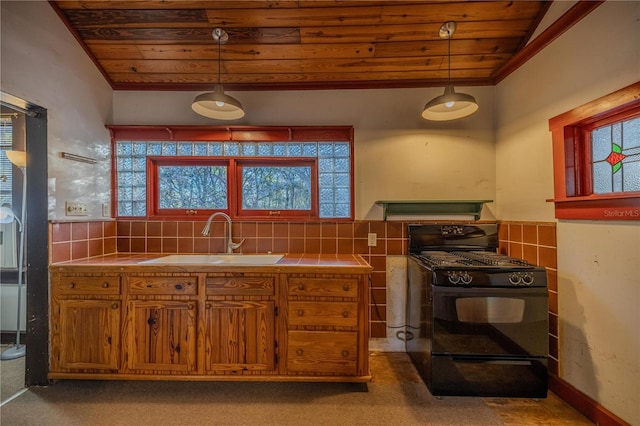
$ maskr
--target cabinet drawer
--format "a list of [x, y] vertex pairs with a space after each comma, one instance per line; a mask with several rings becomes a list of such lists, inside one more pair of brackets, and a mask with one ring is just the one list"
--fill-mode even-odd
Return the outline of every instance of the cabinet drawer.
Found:
[[292, 372], [327, 373], [355, 375], [357, 371], [357, 332], [328, 332], [306, 331], [288, 331], [287, 369]]
[[206, 295], [274, 295], [275, 281], [274, 276], [232, 276], [212, 277], [210, 276], [206, 278]]
[[337, 297], [358, 298], [358, 278], [317, 278], [293, 277], [288, 279], [288, 292], [289, 296], [309, 297]]
[[90, 276], [62, 276], [58, 282], [53, 279], [52, 289], [54, 293], [66, 295], [118, 295], [120, 292], [120, 276], [106, 276], [100, 277]]
[[358, 325], [358, 304], [355, 302], [318, 302], [296, 301], [289, 301], [288, 308], [288, 320], [290, 325], [303, 326], [332, 326], [355, 327]]
[[129, 280], [129, 288], [131, 294], [143, 294], [166, 295], [193, 295], [197, 294], [197, 278], [192, 276], [165, 277], [151, 276], [132, 276]]

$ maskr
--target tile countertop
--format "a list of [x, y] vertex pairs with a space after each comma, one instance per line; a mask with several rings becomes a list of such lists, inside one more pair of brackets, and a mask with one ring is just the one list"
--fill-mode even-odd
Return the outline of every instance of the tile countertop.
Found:
[[240, 269], [250, 272], [259, 272], [316, 273], [330, 273], [334, 272], [358, 274], [369, 274], [373, 268], [360, 255], [354, 254], [286, 254], [277, 264], [263, 265], [213, 264], [178, 264], [140, 263], [153, 259], [164, 257], [171, 254], [151, 253], [120, 253], [50, 264], [50, 270], [83, 270], [98, 269], [105, 272], [115, 272], [125, 269], [131, 271], [135, 269], [140, 271], [171, 272], [236, 272]]

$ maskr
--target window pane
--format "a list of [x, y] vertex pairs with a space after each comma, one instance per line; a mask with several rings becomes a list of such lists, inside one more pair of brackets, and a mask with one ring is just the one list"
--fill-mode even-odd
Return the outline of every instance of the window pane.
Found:
[[184, 156], [188, 156], [192, 155], [192, 144], [190, 143], [178, 143], [178, 155]]
[[227, 172], [225, 166], [159, 166], [158, 170], [159, 178], [159, 208], [164, 209], [227, 209]]
[[[237, 200], [225, 193], [223, 197], [216, 197], [213, 192], [197, 192], [198, 185], [187, 172], [175, 172], [170, 181], [155, 183], [165, 186], [154, 189], [163, 196], [161, 205], [150, 208], [146, 207], [148, 177], [146, 171], [148, 156], [171, 158], [178, 155], [186, 157], [223, 157], [240, 158], [245, 157], [316, 158], [318, 162], [318, 182], [311, 182], [310, 172], [302, 181], [291, 180], [289, 190], [281, 183], [277, 186], [278, 179], [286, 181], [284, 174], [274, 176], [269, 188], [265, 190], [265, 182], [258, 182], [253, 189], [244, 188], [251, 197], [254, 207], [245, 205], [245, 209], [271, 209], [286, 210], [288, 203], [298, 203], [302, 210], [309, 211], [312, 204], [317, 203], [321, 218], [350, 217], [351, 181], [351, 146], [349, 142], [341, 141], [304, 142], [300, 141], [214, 141], [129, 141], [116, 141], [115, 147], [116, 165], [115, 170], [117, 181], [115, 190], [117, 195], [118, 216], [142, 216], [157, 209], [190, 209], [229, 208], [229, 204]], [[272, 164], [272, 169], [293, 170], [301, 163], [291, 163], [287, 168], [285, 163]], [[180, 190], [170, 188], [179, 177], [185, 181]], [[317, 199], [311, 201], [311, 185], [318, 186]], [[160, 167], [176, 166], [166, 161], [156, 165], [160, 177]], [[261, 191], [272, 191], [271, 200], [267, 201]], [[224, 181], [220, 187], [227, 191], [226, 172]], [[291, 199], [286, 191], [294, 191], [296, 198]], [[209, 186], [207, 191], [213, 191], [215, 187]], [[207, 166], [199, 161], [198, 166]], [[302, 193], [307, 198], [300, 199]], [[173, 214], [172, 211], [160, 214]], [[241, 188], [244, 182], [238, 182]], [[201, 204], [210, 203], [210, 207]]]
[[155, 155], [153, 156], [161, 155], [162, 151], [162, 144], [157, 142], [155, 143], [149, 143], [148, 148], [148, 155]]
[[222, 143], [218, 142], [214, 143], [209, 143], [209, 151], [208, 151], [210, 156], [222, 156], [223, 149], [222, 148]]
[[162, 145], [162, 155], [169, 156], [174, 156], [176, 155], [177, 147], [175, 143], [166, 143]]
[[253, 210], [273, 209], [284, 210], [311, 210], [311, 167], [307, 166], [289, 167], [246, 167], [242, 167], [242, 208]]
[[194, 155], [199, 156], [206, 156], [207, 154], [207, 144], [205, 143], [195, 143], [194, 146], [194, 151], [195, 149]]
[[611, 124], [595, 129], [591, 132], [592, 148], [592, 161], [593, 193], [598, 194], [605, 194], [610, 193], [640, 191], [640, 177], [638, 173], [640, 169], [640, 116], [628, 120]]
[[11, 163], [6, 156], [5, 151], [12, 149], [13, 139], [12, 119], [9, 117], [0, 117], [0, 148], [2, 152], [0, 156], [0, 181], [3, 185], [0, 185], [0, 204], [2, 205], [7, 204], [11, 206], [12, 202], [13, 168]]
[[232, 142], [227, 142], [225, 143], [224, 144], [224, 155], [227, 156], [235, 156], [239, 154], [239, 150], [238, 143]]

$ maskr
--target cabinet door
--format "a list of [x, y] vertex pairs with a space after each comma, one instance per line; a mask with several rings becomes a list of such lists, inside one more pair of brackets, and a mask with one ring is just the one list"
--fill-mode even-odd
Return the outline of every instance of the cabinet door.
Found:
[[129, 302], [128, 334], [128, 368], [134, 370], [171, 371], [186, 372], [196, 370], [196, 302], [160, 301], [136, 301]]
[[205, 324], [205, 367], [206, 371], [219, 370], [275, 370], [275, 325], [274, 302], [270, 301], [210, 301], [206, 303]]
[[120, 336], [120, 301], [106, 300], [59, 300], [60, 315], [58, 364], [61, 369], [118, 369], [119, 365], [118, 358]]

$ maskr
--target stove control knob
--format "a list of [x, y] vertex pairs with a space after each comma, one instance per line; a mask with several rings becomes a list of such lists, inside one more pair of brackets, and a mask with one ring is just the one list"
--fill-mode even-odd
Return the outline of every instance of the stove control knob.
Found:
[[461, 277], [455, 272], [448, 272], [448, 281], [452, 284], [458, 284], [460, 281]]
[[468, 272], [463, 272], [460, 277], [462, 283], [466, 284], [470, 284], [473, 278]]
[[534, 277], [533, 274], [529, 273], [524, 273], [522, 276], [522, 284], [527, 285], [532, 285], [534, 281]]
[[513, 285], [521, 285], [522, 279], [522, 278], [519, 273], [514, 272], [509, 275], [509, 282]]

